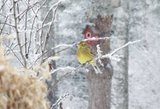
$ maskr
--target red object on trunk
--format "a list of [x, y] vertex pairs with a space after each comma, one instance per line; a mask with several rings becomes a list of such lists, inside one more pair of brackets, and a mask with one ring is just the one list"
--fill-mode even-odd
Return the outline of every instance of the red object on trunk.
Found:
[[[98, 43], [98, 39], [95, 39], [99, 37], [99, 36], [98, 32], [94, 26], [86, 25], [86, 26], [83, 32], [82, 33], [85, 39], [89, 39], [89, 40], [85, 41], [90, 45], [94, 45]], [[90, 39], [88, 38], [92, 38]]]

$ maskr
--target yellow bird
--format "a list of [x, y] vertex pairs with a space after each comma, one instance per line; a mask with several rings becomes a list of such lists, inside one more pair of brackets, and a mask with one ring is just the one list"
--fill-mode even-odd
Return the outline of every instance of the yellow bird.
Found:
[[92, 65], [96, 73], [102, 73], [99, 68], [96, 64], [96, 61], [94, 57], [95, 57], [92, 53], [90, 48], [88, 44], [84, 41], [81, 41], [78, 45], [77, 51], [76, 55], [78, 60], [81, 64], [85, 64], [88, 63]]
[[77, 51], [76, 55], [78, 60], [81, 64], [86, 64], [87, 63], [94, 64], [94, 60], [93, 62], [94, 56], [91, 52], [91, 50], [89, 46], [85, 41], [81, 41], [78, 45]]

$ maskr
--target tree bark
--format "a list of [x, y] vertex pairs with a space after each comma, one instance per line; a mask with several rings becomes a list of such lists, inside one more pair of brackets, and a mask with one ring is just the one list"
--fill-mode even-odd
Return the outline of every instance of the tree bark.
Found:
[[[97, 62], [98, 67], [101, 69], [102, 73], [103, 74], [96, 74], [92, 67], [90, 70], [87, 76], [88, 80], [89, 88], [89, 109], [110, 109], [111, 105], [111, 88], [112, 72], [112, 68], [109, 59], [102, 59], [103, 67]], [[91, 19], [91, 23], [93, 23], [95, 24], [95, 28], [99, 31], [100, 37], [105, 37], [109, 37], [109, 34], [106, 34], [111, 31], [112, 17], [111, 15], [102, 17], [101, 15], [98, 15], [97, 18], [93, 19]], [[109, 39], [105, 39], [107, 40], [101, 40], [99, 44], [102, 51], [102, 56], [110, 51], [110, 43]], [[103, 33], [104, 33], [103, 36], [101, 36], [102, 34]], [[95, 49], [97, 48], [95, 47], [94, 47]]]
[[103, 74], [95, 74], [95, 72], [94, 71], [89, 73], [88, 75], [89, 89], [89, 109], [110, 109], [111, 105], [110, 107], [111, 97], [111, 72], [108, 68], [108, 72], [107, 69], [104, 73], [103, 71]]

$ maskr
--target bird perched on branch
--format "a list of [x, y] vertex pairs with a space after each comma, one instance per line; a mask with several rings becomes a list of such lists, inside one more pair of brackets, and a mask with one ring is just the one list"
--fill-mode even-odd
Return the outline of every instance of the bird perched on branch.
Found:
[[101, 72], [97, 65], [96, 66], [96, 62], [95, 57], [91, 51], [91, 49], [88, 44], [84, 41], [80, 41], [82, 42], [78, 43], [77, 51], [76, 55], [78, 60], [81, 64], [87, 64], [88, 63], [92, 65], [96, 73], [101, 73]]
[[91, 49], [90, 49], [88, 44], [84, 41], [82, 41], [78, 44], [77, 48], [78, 46], [76, 55], [78, 60], [81, 64], [91, 63], [89, 64], [94, 64], [93, 59], [94, 59], [94, 55], [91, 53]]

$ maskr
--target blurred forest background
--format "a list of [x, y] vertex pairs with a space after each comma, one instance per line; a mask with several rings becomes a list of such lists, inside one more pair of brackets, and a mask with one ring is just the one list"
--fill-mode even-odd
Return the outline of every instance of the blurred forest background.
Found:
[[[36, 71], [32, 75], [36, 76], [40, 79], [45, 79], [46, 83], [48, 86], [48, 98], [51, 104], [51, 108], [56, 109], [159, 109], [160, 105], [160, 87], [159, 83], [160, 77], [160, 48], [159, 50], [160, 42], [160, 0], [0, 0], [0, 43], [4, 46], [5, 54], [9, 59], [11, 64], [18, 69], [26, 69]], [[96, 48], [99, 60], [104, 64], [103, 68], [100, 67], [104, 73], [97, 75], [89, 65], [83, 66], [76, 60], [76, 51], [78, 42], [84, 39], [84, 31], [87, 25], [98, 29], [98, 33], [103, 39], [99, 45], [102, 55], [98, 48]], [[51, 75], [50, 79], [42, 78], [50, 76]], [[46, 73], [41, 74], [41, 70]], [[102, 60], [101, 57], [105, 57]], [[49, 73], [45, 70], [49, 70]]]

